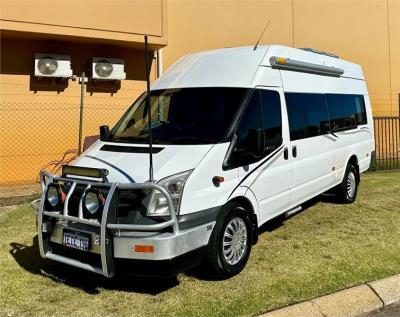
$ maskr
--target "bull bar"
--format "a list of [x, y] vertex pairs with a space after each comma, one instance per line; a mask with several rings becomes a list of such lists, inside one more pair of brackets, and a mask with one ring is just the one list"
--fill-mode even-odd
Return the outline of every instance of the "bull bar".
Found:
[[[179, 233], [179, 229], [178, 222], [173, 202], [168, 192], [162, 187], [152, 182], [140, 183], [126, 183], [98, 182], [77, 178], [57, 176], [52, 174], [47, 171], [40, 171], [40, 179], [42, 190], [42, 194], [37, 212], [38, 242], [40, 254], [42, 258], [49, 259], [73, 266], [109, 277], [114, 276], [114, 270], [112, 248], [112, 244], [107, 241], [107, 229], [126, 231], [145, 232], [154, 232], [168, 227], [172, 227], [172, 234], [176, 237]], [[82, 262], [71, 258], [53, 253], [48, 242], [44, 237], [43, 216], [51, 217], [59, 219], [96, 227], [100, 228], [100, 243], [101, 267]], [[166, 198], [170, 216], [169, 220], [159, 223], [146, 225], [110, 223], [109, 215], [110, 205], [116, 190], [116, 189], [127, 190], [147, 189], [159, 191]], [[105, 201], [100, 222], [96, 219], [87, 219], [83, 217], [83, 198], [87, 190], [93, 186], [100, 188], [107, 188], [108, 192]], [[59, 211], [48, 211], [44, 210], [47, 190], [49, 185], [55, 181], [70, 182], [71, 186], [69, 189], [64, 202], [64, 207]], [[68, 204], [71, 197], [77, 185], [87, 185], [79, 202], [78, 217], [69, 215]]]

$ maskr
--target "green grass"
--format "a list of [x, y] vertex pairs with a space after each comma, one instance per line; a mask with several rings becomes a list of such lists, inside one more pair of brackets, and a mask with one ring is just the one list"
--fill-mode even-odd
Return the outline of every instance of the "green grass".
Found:
[[201, 274], [180, 274], [175, 282], [154, 279], [122, 278], [111, 280], [39, 258], [35, 236], [35, 222], [33, 213], [28, 206], [0, 208], [0, 315], [86, 315], [149, 315], [212, 316], [255, 315], [272, 309], [291, 304], [400, 272], [400, 172], [367, 174], [363, 176], [358, 199], [353, 205], [338, 205], [317, 200], [301, 213], [281, 223], [274, 221], [264, 228], [258, 243], [253, 249], [248, 265], [242, 273], [226, 281], [214, 281], [203, 278]]

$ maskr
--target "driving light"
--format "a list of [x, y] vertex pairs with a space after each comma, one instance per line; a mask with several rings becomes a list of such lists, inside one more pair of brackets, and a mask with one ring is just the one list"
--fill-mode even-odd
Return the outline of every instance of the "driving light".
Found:
[[113, 65], [110, 63], [104, 60], [97, 62], [95, 66], [95, 71], [98, 76], [103, 78], [107, 78], [108, 77], [112, 74], [113, 70]]
[[54, 207], [59, 203], [60, 199], [58, 192], [58, 190], [54, 187], [50, 187], [48, 190], [47, 195], [47, 199], [50, 205]]
[[91, 189], [86, 192], [83, 203], [84, 205], [85, 216], [89, 218], [92, 218], [103, 208], [105, 201], [104, 195], [102, 193], [99, 189]]
[[47, 207], [51, 207], [49, 208], [55, 210], [57, 209], [61, 209], [61, 206], [64, 201], [66, 196], [60, 184], [50, 184], [48, 187], [46, 194], [46, 201]]
[[46, 57], [46, 58], [39, 59], [38, 64], [38, 69], [40, 72], [41, 73], [45, 75], [53, 75], [56, 71], [58, 67], [58, 61], [50, 57]]
[[90, 192], [86, 195], [85, 200], [85, 206], [88, 212], [93, 215], [94, 214], [98, 211], [100, 205], [99, 202], [97, 195], [93, 192]]
[[[157, 184], [165, 188], [170, 195], [174, 206], [175, 212], [178, 213], [179, 211], [181, 199], [185, 183], [190, 174], [192, 170], [189, 170], [160, 180]], [[149, 216], [167, 216], [170, 214], [166, 197], [158, 191], [154, 190], [151, 197], [149, 206], [147, 214]]]

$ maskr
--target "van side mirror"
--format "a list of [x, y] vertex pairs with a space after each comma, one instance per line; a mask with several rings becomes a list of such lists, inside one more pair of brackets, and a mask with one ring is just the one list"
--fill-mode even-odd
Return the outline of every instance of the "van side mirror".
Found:
[[107, 139], [110, 133], [109, 126], [107, 125], [103, 125], [99, 127], [100, 131], [100, 138], [102, 141]]
[[254, 154], [257, 156], [261, 156], [264, 152], [265, 146], [265, 137], [264, 130], [262, 129], [250, 129], [248, 133], [249, 143], [249, 150]]
[[236, 134], [234, 134], [232, 141], [228, 149], [222, 166], [223, 170], [228, 170], [234, 168], [251, 164], [258, 161], [265, 153], [265, 147], [266, 143], [264, 131], [263, 129], [252, 129], [248, 131], [246, 139], [242, 141], [245, 144], [238, 144], [238, 138]]

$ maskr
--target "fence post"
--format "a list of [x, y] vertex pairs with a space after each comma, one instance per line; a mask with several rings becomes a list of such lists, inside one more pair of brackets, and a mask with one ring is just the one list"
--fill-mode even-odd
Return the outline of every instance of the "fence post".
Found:
[[86, 77], [85, 76], [85, 72], [82, 72], [82, 74], [80, 82], [81, 86], [80, 95], [80, 108], [79, 127], [79, 134], [78, 139], [79, 137], [78, 144], [78, 155], [82, 154], [81, 153], [82, 147], [82, 137], [83, 121], [83, 117], [84, 97], [84, 89]]
[[371, 154], [371, 170], [391, 170], [400, 168], [400, 116], [383, 116], [381, 117], [374, 117], [375, 143], [375, 152]]

